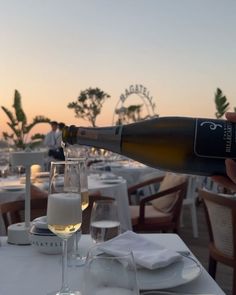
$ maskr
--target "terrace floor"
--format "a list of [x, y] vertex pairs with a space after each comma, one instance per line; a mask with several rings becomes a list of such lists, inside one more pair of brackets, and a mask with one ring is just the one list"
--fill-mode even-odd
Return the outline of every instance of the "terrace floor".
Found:
[[[207, 226], [202, 202], [197, 208], [198, 221], [199, 233], [199, 238], [193, 238], [191, 224], [191, 218], [190, 213], [188, 208], [184, 208], [183, 217], [184, 225], [180, 229], [179, 235], [180, 236], [206, 269], [208, 269], [208, 239], [209, 241]], [[218, 263], [217, 268], [216, 281], [223, 291], [228, 295], [232, 295], [232, 276], [233, 272], [231, 268], [222, 264]]]

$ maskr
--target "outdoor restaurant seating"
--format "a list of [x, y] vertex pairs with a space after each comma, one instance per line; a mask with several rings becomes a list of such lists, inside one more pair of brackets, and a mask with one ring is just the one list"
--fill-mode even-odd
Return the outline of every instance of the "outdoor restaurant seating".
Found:
[[[2, 216], [4, 222], [5, 228], [7, 231], [7, 227], [12, 224], [24, 221], [24, 217], [25, 201], [23, 200], [19, 200], [17, 201], [16, 201], [5, 203], [0, 204], [0, 213]], [[34, 218], [46, 215], [47, 205], [47, 198], [32, 198], [31, 201], [31, 220], [35, 219]]]
[[183, 200], [186, 195], [188, 181], [187, 176], [168, 173], [163, 177], [156, 177], [142, 182], [128, 189], [128, 194], [130, 199], [133, 193], [139, 189], [152, 185], [160, 183], [159, 191], [153, 193], [151, 190], [149, 195], [145, 195], [140, 201], [139, 205], [130, 205], [131, 216], [132, 222], [133, 230], [137, 232], [156, 232], [161, 231], [165, 232], [171, 230], [177, 233], [180, 221], [180, 216]]
[[233, 268], [233, 281], [232, 294], [235, 295], [236, 293], [236, 201], [235, 197], [231, 196], [224, 196], [211, 191], [203, 190], [199, 190], [199, 196], [203, 199], [208, 227], [210, 241], [209, 244], [209, 267], [208, 271], [211, 276], [215, 279], [216, 278], [217, 262], [219, 262]]

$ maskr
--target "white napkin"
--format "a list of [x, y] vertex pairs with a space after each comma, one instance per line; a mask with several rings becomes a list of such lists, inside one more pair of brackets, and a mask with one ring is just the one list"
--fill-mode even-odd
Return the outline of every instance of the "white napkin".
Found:
[[139, 235], [131, 231], [126, 231], [126, 232], [114, 238], [99, 245], [99, 249], [108, 254], [113, 255], [121, 255], [126, 254], [131, 251], [132, 251], [134, 258], [135, 264], [136, 262], [137, 267], [141, 267], [146, 268], [151, 270], [154, 269], [165, 267], [181, 259], [182, 257], [180, 254], [172, 250], [166, 248]]

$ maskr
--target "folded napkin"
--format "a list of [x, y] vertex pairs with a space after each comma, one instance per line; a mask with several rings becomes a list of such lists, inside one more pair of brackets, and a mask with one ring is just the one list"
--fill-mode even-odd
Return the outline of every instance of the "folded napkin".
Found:
[[126, 254], [131, 251], [132, 251], [134, 258], [135, 264], [136, 262], [137, 267], [141, 267], [146, 268], [151, 270], [165, 267], [183, 258], [179, 253], [172, 250], [166, 248], [139, 235], [131, 231], [126, 231], [126, 232], [114, 238], [99, 245], [99, 249], [108, 254], [113, 255], [122, 255]]

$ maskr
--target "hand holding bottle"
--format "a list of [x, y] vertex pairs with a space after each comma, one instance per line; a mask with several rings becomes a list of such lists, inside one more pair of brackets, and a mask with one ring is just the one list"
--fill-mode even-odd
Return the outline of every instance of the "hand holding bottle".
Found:
[[[220, 176], [213, 176], [212, 179], [221, 185], [227, 188], [233, 190], [231, 191], [236, 191], [236, 163], [234, 160], [230, 159], [226, 159], [225, 161], [226, 171], [228, 177]], [[231, 122], [236, 123], [236, 113], [234, 112], [227, 112], [225, 115], [226, 119]]]

